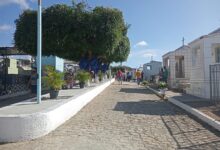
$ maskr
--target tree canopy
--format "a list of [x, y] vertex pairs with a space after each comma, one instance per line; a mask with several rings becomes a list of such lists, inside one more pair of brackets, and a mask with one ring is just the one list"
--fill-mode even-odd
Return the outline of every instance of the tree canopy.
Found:
[[[84, 2], [82, 2], [77, 4], [73, 2], [73, 6], [63, 5], [65, 4], [59, 4], [51, 6], [43, 10], [42, 17], [43, 15], [43, 30], [42, 28], [43, 35], [42, 40], [43, 44], [42, 50], [43, 48], [42, 55], [47, 56], [52, 55], [71, 60], [78, 61], [83, 57], [90, 55], [100, 58], [104, 62], [108, 63], [115, 62], [121, 62], [126, 60], [130, 52], [130, 44], [129, 40], [127, 36], [127, 31], [129, 27], [125, 22], [121, 11], [117, 9], [112, 8], [96, 7], [93, 9], [87, 7]], [[16, 24], [16, 30], [14, 36], [15, 45], [18, 49], [27, 53], [31, 55], [36, 55], [37, 43], [37, 12], [33, 10], [25, 10], [19, 17], [15, 22]]]

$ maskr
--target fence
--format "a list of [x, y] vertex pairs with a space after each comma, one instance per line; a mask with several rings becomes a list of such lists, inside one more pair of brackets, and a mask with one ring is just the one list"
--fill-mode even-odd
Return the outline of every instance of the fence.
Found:
[[0, 96], [11, 94], [19, 92], [26, 91], [28, 90], [28, 83], [30, 76], [26, 75], [5, 75], [7, 76], [0, 74]]
[[210, 65], [210, 99], [215, 103], [220, 103], [220, 64], [213, 64], [215, 65]]

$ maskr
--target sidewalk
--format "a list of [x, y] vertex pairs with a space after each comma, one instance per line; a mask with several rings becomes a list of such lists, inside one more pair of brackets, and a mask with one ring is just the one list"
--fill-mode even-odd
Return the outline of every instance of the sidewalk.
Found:
[[204, 113], [214, 119], [218, 121], [220, 121], [220, 104], [216, 105], [210, 100], [208, 99], [201, 98], [194, 96], [186, 94], [175, 93], [171, 91], [167, 91], [166, 97], [171, 97], [177, 100], [182, 103], [186, 104], [187, 105]]
[[[208, 99], [201, 98], [187, 94], [174, 92], [172, 91], [166, 91], [166, 95], [165, 98], [169, 100], [168, 101], [181, 108], [200, 119], [201, 120], [206, 123], [218, 130], [220, 131], [220, 104], [216, 105], [210, 100]], [[160, 95], [159, 91], [157, 91], [148, 87], [148, 88], [156, 94], [160, 96]]]
[[143, 87], [131, 82], [125, 82], [121, 85], [116, 81], [110, 86], [96, 97], [87, 105], [73, 117], [64, 124], [52, 132], [45, 136], [34, 140], [15, 143], [8, 143], [0, 144], [0, 150], [64, 150], [190, 150], [205, 150], [220, 149], [220, 133], [209, 126], [196, 119], [178, 107], [175, 106], [168, 102], [160, 100], [155, 94]]
[[36, 96], [34, 95], [33, 95], [29, 93], [24, 95], [12, 97], [6, 98], [0, 100], [0, 108], [13, 104], [20, 102], [21, 102], [28, 99], [33, 98]]
[[73, 116], [92, 100], [95, 97], [111, 84], [115, 80], [113, 79], [111, 80], [107, 80], [99, 84], [91, 84], [91, 86], [83, 89], [77, 88], [69, 90], [61, 90], [59, 93], [58, 98], [53, 100], [49, 99], [49, 94], [42, 95], [42, 103], [37, 105], [36, 101], [36, 97], [20, 102], [3, 107], [0, 108], [0, 142], [13, 142], [25, 140], [29, 140], [37, 138], [45, 135], [52, 131], [69, 119]]

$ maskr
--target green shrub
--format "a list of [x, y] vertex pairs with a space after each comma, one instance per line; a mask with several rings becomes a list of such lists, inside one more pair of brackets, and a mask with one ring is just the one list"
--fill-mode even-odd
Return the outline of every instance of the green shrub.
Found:
[[102, 81], [103, 77], [103, 75], [102, 71], [99, 71], [98, 74], [99, 81]]
[[48, 86], [51, 90], [55, 90], [57, 91], [61, 89], [63, 84], [64, 84], [64, 82], [63, 78], [64, 74], [59, 72], [55, 70], [55, 67], [51, 66], [46, 66], [44, 72], [47, 75], [43, 77], [43, 80], [46, 86]]
[[148, 81], [143, 81], [142, 84], [143, 85], [145, 86], [149, 84]]
[[84, 83], [89, 80], [90, 80], [90, 76], [91, 77], [89, 72], [88, 72], [84, 70], [80, 70], [80, 72], [79, 70], [76, 76], [76, 79], [79, 80], [80, 83]]
[[159, 86], [160, 89], [163, 89], [167, 87], [167, 83], [165, 82], [159, 82], [158, 86]]

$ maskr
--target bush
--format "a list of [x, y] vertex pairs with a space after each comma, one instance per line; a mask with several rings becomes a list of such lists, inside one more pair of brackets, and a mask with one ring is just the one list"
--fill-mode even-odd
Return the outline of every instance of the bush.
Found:
[[80, 83], [84, 83], [89, 80], [90, 80], [90, 73], [84, 70], [80, 70], [77, 74], [76, 77], [77, 81], [78, 79]]
[[149, 84], [148, 81], [143, 81], [142, 84], [144, 86], [148, 85]]
[[102, 71], [99, 71], [98, 73], [99, 81], [102, 81], [103, 77], [103, 75]]
[[46, 86], [48, 86], [51, 90], [55, 90], [56, 91], [60, 90], [62, 86], [64, 83], [63, 77], [63, 73], [61, 73], [55, 70], [55, 67], [51, 66], [46, 66], [45, 68], [45, 72], [46, 76], [43, 77], [43, 80]]
[[159, 86], [160, 89], [163, 89], [167, 87], [167, 83], [165, 82], [159, 82], [158, 86]]

